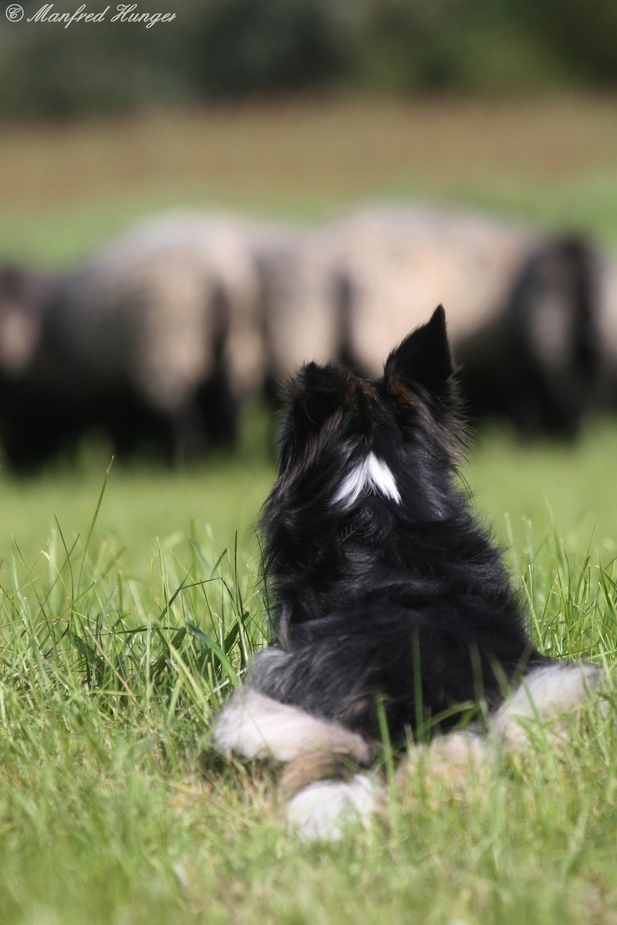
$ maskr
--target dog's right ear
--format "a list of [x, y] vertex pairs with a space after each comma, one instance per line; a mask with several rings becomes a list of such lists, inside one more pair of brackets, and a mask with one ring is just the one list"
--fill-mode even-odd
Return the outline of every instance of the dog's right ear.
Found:
[[446, 330], [445, 311], [440, 304], [427, 323], [415, 329], [389, 356], [385, 366], [384, 376], [387, 386], [395, 389], [398, 382], [411, 390], [418, 385], [444, 399], [450, 395], [449, 381], [454, 372]]

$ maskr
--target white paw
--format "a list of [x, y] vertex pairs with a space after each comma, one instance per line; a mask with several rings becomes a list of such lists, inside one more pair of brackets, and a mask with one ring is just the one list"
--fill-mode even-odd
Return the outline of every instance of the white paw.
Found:
[[359, 824], [366, 829], [382, 794], [382, 789], [366, 775], [357, 774], [348, 782], [337, 780], [326, 780], [313, 783], [299, 792], [288, 805], [287, 816], [290, 825], [302, 839], [309, 841], [339, 841], [353, 824]]
[[[557, 663], [531, 670], [509, 700], [497, 711], [494, 721], [494, 729], [500, 739], [507, 745], [516, 746], [526, 743], [529, 724], [534, 721], [543, 723], [554, 721], [589, 702], [590, 694], [598, 688], [602, 680], [602, 670], [590, 664]], [[559, 737], [560, 726], [554, 725], [553, 736]]]
[[272, 758], [287, 763], [302, 754], [313, 751], [347, 755], [362, 764], [366, 764], [370, 757], [370, 749], [363, 738], [339, 725], [310, 715], [302, 710], [279, 702], [249, 687], [242, 687], [234, 693], [215, 722], [213, 728], [213, 741], [216, 747], [224, 751], [232, 751], [249, 759]]

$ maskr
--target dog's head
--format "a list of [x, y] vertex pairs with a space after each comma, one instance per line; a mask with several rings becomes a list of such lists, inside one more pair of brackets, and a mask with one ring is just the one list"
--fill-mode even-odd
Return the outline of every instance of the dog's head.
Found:
[[281, 436], [278, 479], [265, 506], [263, 522], [267, 539], [285, 542], [327, 541], [328, 531], [337, 530], [359, 512], [375, 513], [375, 508], [412, 521], [434, 521], [448, 516], [447, 500], [451, 492], [450, 473], [456, 463], [460, 445], [456, 421], [452, 362], [447, 338], [444, 309], [440, 306], [427, 323], [414, 331], [388, 356], [381, 379], [364, 380], [343, 366], [307, 364], [289, 386], [288, 405]]

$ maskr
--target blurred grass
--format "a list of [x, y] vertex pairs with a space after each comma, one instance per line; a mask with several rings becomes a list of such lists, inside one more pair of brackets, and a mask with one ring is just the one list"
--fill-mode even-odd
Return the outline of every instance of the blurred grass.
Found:
[[[536, 551], [552, 531], [557, 531], [572, 552], [582, 556], [591, 548], [606, 561], [617, 555], [617, 485], [611, 474], [613, 462], [617, 457], [617, 429], [614, 422], [609, 420], [589, 421], [582, 438], [574, 445], [555, 443], [524, 443], [508, 432], [497, 428], [486, 430], [476, 440], [476, 446], [470, 456], [469, 470], [465, 473], [472, 488], [476, 506], [482, 512], [488, 512], [500, 539], [513, 543], [515, 549], [527, 548]], [[535, 535], [533, 543], [528, 542], [527, 520], [534, 525]]]
[[73, 539], [83, 532], [108, 469], [105, 498], [97, 519], [97, 531], [120, 548], [128, 550], [133, 567], [142, 567], [148, 563], [160, 544], [169, 549], [182, 542], [191, 530], [208, 531], [208, 541], [216, 548], [233, 547], [238, 541], [242, 549], [255, 549], [255, 527], [261, 506], [272, 481], [274, 454], [271, 417], [258, 401], [244, 407], [240, 424], [241, 438], [234, 455], [212, 455], [205, 465], [170, 470], [159, 461], [141, 458], [123, 466], [114, 461], [107, 441], [92, 436], [82, 441], [76, 459], [61, 459], [37, 477], [17, 478], [0, 468], [0, 497], [4, 514], [0, 540], [0, 560], [6, 560], [14, 540], [27, 556], [42, 551], [51, 525]]
[[[513, 546], [513, 555], [537, 550], [556, 530], [574, 555], [585, 556], [590, 549], [605, 562], [617, 554], [617, 480], [613, 478], [617, 447], [617, 424], [607, 420], [590, 421], [578, 444], [524, 443], [508, 430], [493, 426], [472, 438], [472, 448], [462, 474], [474, 497], [474, 505], [500, 542]], [[257, 555], [255, 524], [274, 477], [274, 455], [266, 438], [267, 422], [264, 409], [252, 409], [253, 425], [244, 424], [244, 442], [235, 456], [215, 456], [198, 466], [172, 471], [157, 463], [112, 464], [96, 534], [108, 537], [132, 559], [135, 567], [143, 567], [155, 553], [157, 542], [170, 548], [183, 541], [192, 529], [207, 530], [214, 548], [233, 546], [237, 537], [241, 550]], [[86, 444], [76, 467], [56, 466], [37, 478], [15, 478], [0, 469], [0, 495], [3, 513], [0, 534], [0, 559], [6, 561], [14, 539], [28, 559], [43, 548], [51, 527], [59, 525], [70, 538], [82, 533], [95, 502], [110, 459], [104, 447]], [[529, 534], [529, 524], [535, 525], [533, 540]]]
[[[264, 459], [249, 467], [243, 461], [225, 460], [210, 464], [208, 469], [171, 473], [161, 468], [112, 467], [106, 499], [99, 519], [99, 532], [111, 538], [118, 546], [127, 548], [135, 563], [143, 566], [155, 552], [157, 541], [169, 548], [189, 532], [192, 523], [209, 528], [214, 546], [222, 548], [233, 544], [236, 532], [244, 548], [253, 545], [253, 528], [271, 479], [271, 468]], [[3, 512], [0, 555], [7, 557], [13, 536], [26, 556], [42, 549], [50, 528], [57, 517], [61, 528], [70, 536], [81, 531], [93, 506], [106, 466], [102, 459], [87, 470], [75, 474], [67, 470], [48, 474], [36, 480], [15, 481], [5, 477], [0, 483]]]
[[446, 99], [406, 102], [383, 99], [340, 99], [230, 107], [84, 122], [16, 126], [0, 130], [0, 254], [52, 265], [71, 261], [145, 214], [171, 207], [239, 209], [257, 214], [305, 220], [320, 220], [361, 199], [404, 196], [470, 205], [533, 221], [546, 228], [588, 231], [609, 245], [617, 248], [617, 116], [613, 97], [574, 96], [505, 102]]

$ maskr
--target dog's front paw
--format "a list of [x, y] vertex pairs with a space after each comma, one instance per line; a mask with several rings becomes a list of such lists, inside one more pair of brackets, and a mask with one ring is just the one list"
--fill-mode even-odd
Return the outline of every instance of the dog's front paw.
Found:
[[334, 780], [318, 781], [302, 789], [290, 802], [287, 809], [287, 818], [292, 829], [302, 838], [308, 841], [336, 841], [341, 839], [347, 830], [355, 824], [367, 828], [382, 795], [382, 790], [368, 775], [356, 774], [350, 781]]

